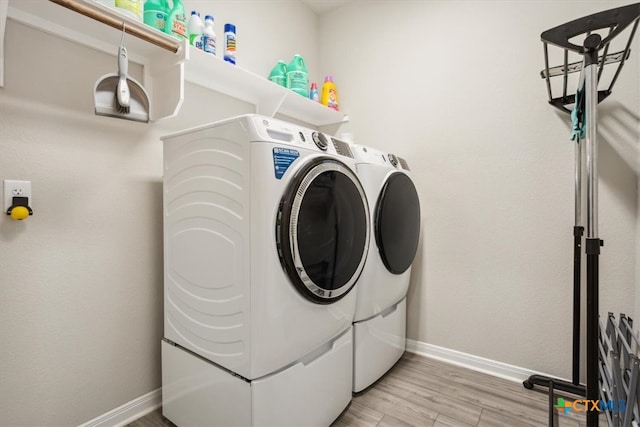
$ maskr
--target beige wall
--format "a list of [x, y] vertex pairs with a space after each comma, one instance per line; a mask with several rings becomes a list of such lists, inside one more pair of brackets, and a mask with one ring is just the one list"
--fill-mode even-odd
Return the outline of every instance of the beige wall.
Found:
[[[394, 150], [413, 164], [423, 206], [423, 237], [410, 293], [410, 338], [534, 369], [568, 374], [570, 277], [570, 233], [572, 217], [572, 152], [566, 119], [546, 106], [544, 88], [537, 75], [542, 63], [539, 31], [580, 15], [610, 7], [608, 2], [560, 3], [494, 3], [380, 2], [356, 3], [318, 19], [305, 6], [293, 1], [214, 2], [186, 1], [187, 8], [215, 15], [218, 27], [228, 21], [238, 24], [238, 63], [256, 73], [266, 75], [274, 62], [300, 52], [307, 60], [313, 81], [334, 73], [344, 108], [353, 121], [342, 129], [353, 131], [358, 142]], [[21, 223], [0, 219], [0, 425], [76, 425], [160, 387], [159, 341], [162, 335], [161, 134], [252, 110], [250, 106], [187, 84], [185, 105], [179, 117], [149, 125], [93, 116], [91, 91], [96, 78], [115, 69], [115, 58], [8, 22], [5, 88], [0, 89], [0, 179], [32, 180], [35, 216]], [[604, 310], [631, 311], [635, 292], [636, 316], [640, 316], [640, 299], [633, 288], [638, 220], [637, 185], [631, 170], [605, 141], [602, 146], [601, 235], [606, 241], [602, 262]], [[638, 112], [638, 50], [637, 45], [609, 104]], [[627, 126], [611, 114], [610, 131]], [[141, 69], [131, 66], [137, 78]]]
[[[357, 2], [320, 17], [320, 63], [332, 70], [345, 109], [352, 116], [346, 130], [352, 131], [356, 142], [392, 151], [410, 160], [421, 201], [423, 214], [422, 243], [415, 263], [409, 295], [408, 335], [411, 339], [535, 370], [570, 376], [573, 200], [573, 145], [569, 140], [569, 116], [554, 111], [546, 102], [546, 87], [538, 75], [544, 65], [540, 32], [560, 24], [622, 3], [605, 1], [526, 2], [379, 1]], [[602, 107], [600, 124], [600, 236], [606, 241], [601, 260], [601, 311], [630, 312], [634, 309], [636, 275], [637, 177], [612, 140], [614, 135], [626, 138], [624, 147], [637, 147], [640, 95], [638, 41], [636, 36], [632, 55], [610, 97]]]
[[[160, 342], [162, 334], [162, 147], [159, 137], [171, 131], [252, 111], [254, 107], [187, 84], [185, 105], [179, 117], [150, 125], [94, 116], [92, 92], [95, 79], [116, 69], [116, 58], [48, 35], [9, 21], [7, 26], [5, 87], [0, 90], [0, 179], [22, 179], [32, 181], [34, 216], [20, 223], [0, 215], [0, 426], [67, 426], [79, 424], [160, 387]], [[227, 20], [238, 25], [238, 62], [257, 74], [266, 75], [279, 58], [287, 60], [295, 53], [304, 54], [312, 68], [317, 54], [316, 15], [299, 2], [215, 2], [218, 24]], [[276, 30], [285, 15], [293, 20], [287, 26], [298, 35], [293, 39], [284, 29]], [[205, 11], [211, 2], [187, 2], [187, 7]], [[140, 79], [141, 68], [133, 65], [129, 68]]]

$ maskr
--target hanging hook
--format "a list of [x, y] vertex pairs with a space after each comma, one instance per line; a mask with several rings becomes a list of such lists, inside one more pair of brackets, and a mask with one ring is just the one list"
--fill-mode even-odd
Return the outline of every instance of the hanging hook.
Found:
[[126, 24], [123, 20], [122, 25], [122, 31], [121, 42], [121, 46], [124, 46], [124, 38], [126, 30]]

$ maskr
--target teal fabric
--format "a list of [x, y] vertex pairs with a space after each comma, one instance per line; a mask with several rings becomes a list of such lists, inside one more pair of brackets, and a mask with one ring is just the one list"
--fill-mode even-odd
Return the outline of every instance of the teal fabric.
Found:
[[581, 140], [585, 138], [586, 128], [586, 117], [584, 109], [579, 107], [584, 105], [584, 89], [580, 89], [576, 91], [574, 107], [571, 113], [572, 125], [571, 141]]

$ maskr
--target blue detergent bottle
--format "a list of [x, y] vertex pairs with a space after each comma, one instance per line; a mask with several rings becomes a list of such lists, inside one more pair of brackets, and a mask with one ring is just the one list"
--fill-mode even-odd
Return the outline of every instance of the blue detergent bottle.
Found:
[[233, 64], [236, 64], [236, 28], [234, 24], [227, 23], [224, 27], [224, 60]]

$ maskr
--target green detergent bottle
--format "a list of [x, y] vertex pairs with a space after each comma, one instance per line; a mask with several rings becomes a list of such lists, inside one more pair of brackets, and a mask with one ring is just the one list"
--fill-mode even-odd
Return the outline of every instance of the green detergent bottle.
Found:
[[296, 54], [288, 65], [287, 68], [287, 87], [293, 91], [303, 96], [308, 97], [308, 93], [309, 83], [307, 67], [302, 56]]
[[284, 61], [280, 60], [275, 66], [272, 70], [269, 76], [269, 80], [283, 87], [287, 87], [287, 67]]
[[187, 38], [187, 20], [184, 7], [182, 0], [173, 0], [173, 7], [168, 15], [164, 32], [180, 40]]
[[166, 0], [145, 0], [143, 18], [144, 23], [163, 32], [165, 31], [167, 16], [169, 12], [169, 6]]

